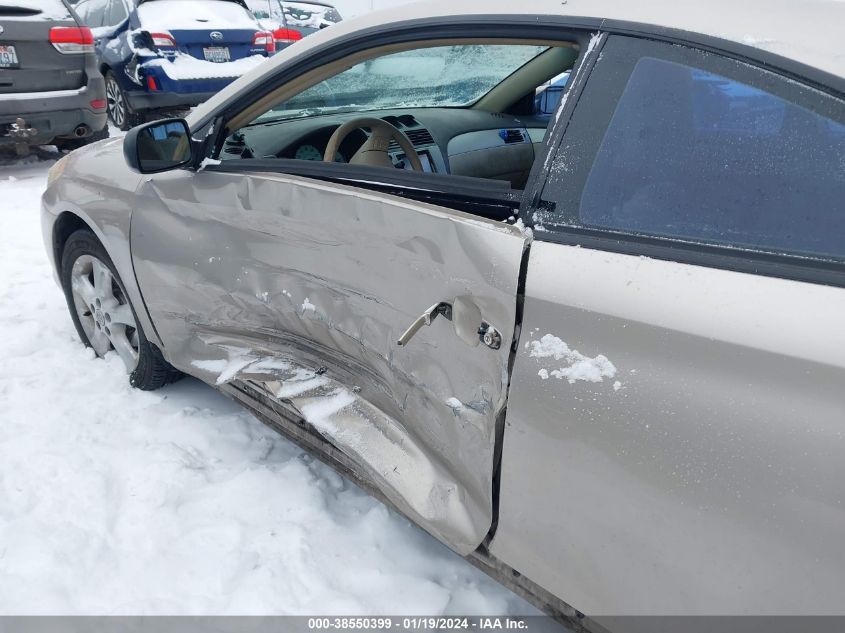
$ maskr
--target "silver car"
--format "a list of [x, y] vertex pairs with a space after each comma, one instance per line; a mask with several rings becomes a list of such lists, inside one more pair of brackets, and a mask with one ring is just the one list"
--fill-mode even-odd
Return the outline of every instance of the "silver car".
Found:
[[[788, 12], [763, 2], [717, 2], [697, 9], [672, 1], [572, 0], [562, 3], [475, 1], [411, 5], [340, 24], [303, 40], [240, 79], [183, 120], [158, 121], [71, 155], [54, 165], [43, 201], [44, 237], [81, 339], [99, 354], [118, 353], [137, 388], [154, 390], [185, 372], [208, 382], [381, 498], [447, 545], [551, 613], [587, 627], [599, 616], [649, 614], [844, 614], [845, 605], [845, 73], [840, 34], [845, 4], [810, 0]], [[571, 70], [556, 110], [538, 111], [536, 90]]]
[[95, 58], [93, 33], [78, 18], [63, 0], [1, 0], [0, 5], [0, 146], [14, 145], [19, 154], [27, 154], [31, 145], [54, 144], [60, 149], [71, 150], [108, 137], [106, 89]]

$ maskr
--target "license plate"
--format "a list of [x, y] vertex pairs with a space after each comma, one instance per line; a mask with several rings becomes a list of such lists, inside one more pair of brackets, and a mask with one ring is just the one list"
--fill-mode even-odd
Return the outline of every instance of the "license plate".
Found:
[[16, 67], [19, 63], [16, 51], [14, 46], [6, 45], [0, 45], [0, 68], [5, 68]]
[[230, 61], [230, 53], [228, 47], [210, 47], [208, 48], [203, 48], [204, 56], [206, 61], [218, 63], [226, 62]]

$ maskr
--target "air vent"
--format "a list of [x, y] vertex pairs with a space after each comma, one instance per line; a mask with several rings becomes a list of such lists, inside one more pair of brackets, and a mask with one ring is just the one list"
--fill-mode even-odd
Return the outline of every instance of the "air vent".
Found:
[[401, 116], [389, 116], [383, 117], [383, 120], [398, 128], [416, 128], [419, 124], [413, 115], [403, 115]]
[[[406, 131], [406, 134], [411, 142], [416, 147], [426, 146], [434, 144], [434, 140], [430, 132], [424, 128], [421, 129]], [[393, 152], [400, 151], [400, 147], [395, 141], [391, 141], [389, 151]]]
[[499, 132], [500, 136], [506, 144], [522, 143], [526, 140], [522, 131], [523, 130], [515, 129], [504, 129]]
[[415, 146], [430, 145], [434, 143], [434, 139], [428, 130], [424, 129], [417, 130], [412, 130], [407, 132], [406, 134]]

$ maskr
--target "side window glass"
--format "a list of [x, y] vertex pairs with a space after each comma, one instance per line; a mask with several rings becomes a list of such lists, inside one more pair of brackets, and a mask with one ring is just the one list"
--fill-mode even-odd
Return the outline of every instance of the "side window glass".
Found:
[[581, 226], [766, 251], [845, 259], [845, 114], [845, 109], [832, 98], [774, 75], [722, 58], [725, 74], [735, 65], [744, 69], [730, 77], [704, 68], [646, 56], [637, 61], [619, 98], [577, 200], [571, 200], [570, 221]]
[[106, 2], [103, 0], [85, 0], [73, 6], [74, 7], [84, 25], [93, 28], [97, 28], [103, 26], [106, 12]]
[[107, 26], [117, 26], [127, 19], [128, 13], [122, 0], [111, 0], [108, 10], [104, 25]]
[[[720, 76], [700, 70], [690, 70], [689, 76], [690, 96], [695, 133], [702, 135], [732, 135], [752, 137], [759, 141], [766, 137], [772, 138], [780, 134], [784, 124], [784, 119], [787, 109], [787, 103], [781, 99], [763, 91]], [[639, 73], [646, 72], [657, 63], [658, 71], [668, 69], [667, 63], [652, 59], [643, 59], [635, 72]]]

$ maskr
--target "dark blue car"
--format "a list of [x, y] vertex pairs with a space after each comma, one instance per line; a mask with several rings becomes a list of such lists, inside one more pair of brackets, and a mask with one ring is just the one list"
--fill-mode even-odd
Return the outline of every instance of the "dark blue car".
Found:
[[273, 34], [265, 31], [247, 8], [244, 0], [78, 0], [71, 4], [84, 24], [92, 28], [101, 71], [105, 77], [109, 116], [114, 125], [125, 130], [144, 121], [150, 111], [169, 111], [185, 109], [200, 103], [261, 62], [276, 50]]

